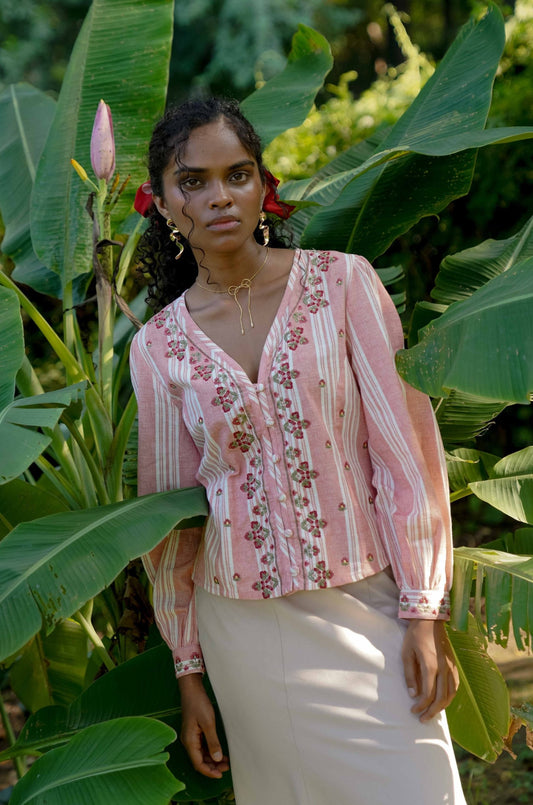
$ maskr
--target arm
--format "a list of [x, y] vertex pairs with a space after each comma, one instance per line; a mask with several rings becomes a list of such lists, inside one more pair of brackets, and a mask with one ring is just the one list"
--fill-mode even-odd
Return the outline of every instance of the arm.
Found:
[[452, 547], [447, 474], [440, 436], [429, 398], [406, 384], [396, 372], [393, 354], [404, 346], [401, 323], [392, 301], [371, 266], [361, 258], [353, 258], [356, 262], [354, 279], [349, 294], [348, 314], [353, 367], [359, 386], [369, 434], [368, 445], [373, 467], [376, 512], [382, 535], [400, 591], [399, 617], [411, 619], [405, 637], [402, 655], [407, 686], [410, 694], [416, 701], [411, 710], [427, 721], [451, 701], [457, 687], [458, 677], [443, 622], [449, 617], [449, 592], [452, 574]]
[[[130, 357], [132, 380], [138, 403], [139, 415], [138, 488], [141, 495], [157, 491], [197, 485], [196, 475], [200, 459], [197, 449], [184, 425], [179, 398], [171, 397], [160, 377], [158, 367], [152, 359], [146, 327], [134, 337]], [[172, 651], [177, 676], [204, 671], [197, 633], [194, 592], [192, 573], [202, 535], [200, 527], [179, 532], [174, 530], [151, 551], [142, 558], [153, 589], [155, 618], [164, 639]]]

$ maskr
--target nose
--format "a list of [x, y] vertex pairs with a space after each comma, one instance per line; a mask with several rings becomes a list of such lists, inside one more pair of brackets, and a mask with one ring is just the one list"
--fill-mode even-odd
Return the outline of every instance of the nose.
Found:
[[226, 182], [222, 181], [214, 181], [212, 187], [211, 199], [209, 203], [211, 209], [224, 208], [230, 206], [232, 203], [232, 197]]

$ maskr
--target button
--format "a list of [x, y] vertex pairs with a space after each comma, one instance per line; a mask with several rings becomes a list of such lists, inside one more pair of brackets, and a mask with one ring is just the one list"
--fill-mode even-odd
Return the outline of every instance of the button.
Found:
[[285, 493], [281, 493], [278, 498], [279, 502], [284, 502], [287, 500], [287, 496]]
[[290, 572], [292, 577], [295, 578], [299, 575], [299, 571], [298, 568], [292, 568]]
[[272, 427], [275, 423], [273, 419], [269, 418], [268, 417], [265, 421], [266, 426], [268, 427]]
[[280, 456], [276, 454], [272, 456], [272, 459], [273, 463], [278, 464], [280, 461]]
[[260, 392], [264, 391], [264, 384], [260, 383], [258, 385], [257, 383], [256, 389], [259, 393]]
[[292, 529], [286, 529], [284, 532], [284, 536], [287, 538], [292, 538], [294, 535], [294, 533]]

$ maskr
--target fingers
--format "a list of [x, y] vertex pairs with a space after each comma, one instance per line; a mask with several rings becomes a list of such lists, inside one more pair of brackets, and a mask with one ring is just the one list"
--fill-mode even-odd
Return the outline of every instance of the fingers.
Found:
[[180, 739], [188, 754], [194, 769], [205, 776], [217, 779], [221, 777], [223, 772], [227, 771], [229, 767], [228, 757], [224, 756], [215, 730], [211, 736], [211, 743], [210, 747], [208, 746], [202, 728], [198, 725], [184, 725], [181, 734]]
[[410, 624], [407, 631], [402, 654], [406, 682], [409, 693], [416, 701], [411, 710], [423, 722], [427, 722], [450, 704], [457, 690], [459, 679], [452, 652], [445, 629], [444, 623], [439, 621], [418, 621]]

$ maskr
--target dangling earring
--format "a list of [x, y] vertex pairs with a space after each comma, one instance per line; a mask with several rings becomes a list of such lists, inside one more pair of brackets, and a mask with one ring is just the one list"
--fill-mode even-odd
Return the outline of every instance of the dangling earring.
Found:
[[176, 245], [178, 252], [175, 257], [177, 261], [182, 255], [184, 251], [184, 246], [180, 239], [180, 233], [177, 227], [170, 217], [166, 221], [167, 225], [171, 231], [169, 237]]
[[270, 236], [268, 223], [267, 225], [266, 220], [266, 215], [262, 210], [259, 217], [259, 223], [258, 225], [263, 235], [263, 244], [265, 247], [268, 245]]

